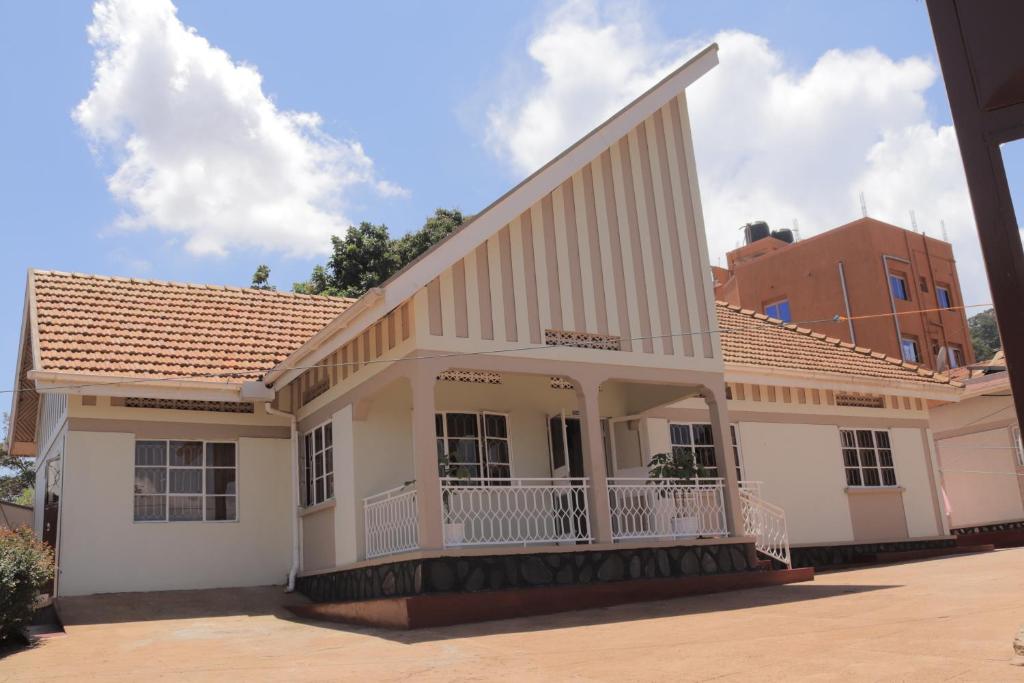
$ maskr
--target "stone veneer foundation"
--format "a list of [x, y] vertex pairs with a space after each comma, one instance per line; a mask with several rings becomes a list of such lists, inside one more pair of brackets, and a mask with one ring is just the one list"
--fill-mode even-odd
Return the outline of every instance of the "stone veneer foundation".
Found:
[[414, 559], [299, 577], [296, 584], [298, 590], [315, 602], [333, 602], [431, 594], [469, 592], [550, 586], [582, 585], [639, 579], [702, 576], [754, 571], [747, 559], [750, 546], [743, 544], [700, 545], [614, 549], [610, 550], [475, 556], [445, 556]]
[[879, 554], [924, 550], [956, 548], [956, 539], [934, 539], [927, 540], [823, 546], [795, 547], [791, 548], [792, 568], [809, 567], [822, 568], [830, 566], [854, 564], [874, 562]]

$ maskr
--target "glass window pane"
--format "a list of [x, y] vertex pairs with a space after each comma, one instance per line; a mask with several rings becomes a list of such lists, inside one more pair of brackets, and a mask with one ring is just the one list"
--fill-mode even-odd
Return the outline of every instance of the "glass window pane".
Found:
[[738, 447], [737, 434], [735, 425], [730, 425], [730, 432], [731, 442], [734, 447]]
[[168, 496], [168, 517], [170, 521], [194, 521], [203, 519], [203, 496]]
[[333, 474], [328, 474], [325, 478], [326, 499], [331, 499], [334, 495], [334, 481]]
[[223, 469], [208, 469], [206, 472], [206, 493], [209, 495], [234, 495], [237, 493], [236, 486], [236, 470], [225, 468]]
[[854, 467], [858, 466], [857, 450], [851, 449], [843, 449], [843, 453], [844, 465], [848, 467]]
[[323, 431], [324, 435], [324, 447], [327, 448], [331, 447], [333, 444], [333, 424], [330, 422], [324, 425]]
[[692, 424], [693, 443], [699, 445], [714, 445], [713, 433], [710, 424]]
[[135, 445], [135, 464], [139, 466], [163, 466], [167, 464], [167, 443], [163, 441], [137, 441]]
[[882, 471], [883, 483], [887, 486], [896, 486], [896, 479], [894, 470], [890, 468], [884, 468]]
[[672, 445], [686, 445], [692, 443], [689, 425], [681, 424], [670, 424], [670, 440]]
[[884, 467], [892, 467], [893, 465], [892, 451], [883, 449], [878, 451], [879, 463]]
[[236, 498], [233, 496], [208, 496], [206, 499], [206, 519], [209, 521], [233, 521], [237, 519]]
[[324, 479], [318, 478], [315, 482], [315, 499], [314, 499], [316, 503], [323, 502], [325, 499], [325, 494]]
[[885, 431], [876, 431], [874, 434], [876, 442], [877, 448], [884, 448], [888, 449], [891, 448], [890, 443], [889, 437], [889, 433]]
[[437, 437], [442, 438], [444, 435], [444, 423], [442, 414], [438, 413], [439, 414], [435, 414], [435, 433]]
[[566, 463], [563, 427], [562, 419], [559, 415], [549, 419], [549, 429], [551, 438], [552, 460], [552, 464], [555, 469], [564, 467]]
[[324, 453], [325, 467], [325, 473], [333, 473], [333, 448], [327, 448]]
[[235, 444], [231, 443], [208, 443], [206, 446], [206, 462], [207, 466], [216, 467], [235, 467]]
[[197, 468], [191, 469], [169, 469], [169, 493], [202, 493], [202, 469]]
[[323, 431], [320, 427], [314, 430], [314, 445], [315, 451], [320, 452], [323, 448]]
[[858, 469], [849, 468], [846, 470], [847, 482], [847, 486], [858, 486], [862, 485], [861, 477]]
[[509, 459], [508, 442], [504, 440], [496, 440], [488, 439], [487, 444], [486, 456], [488, 464], [509, 464]]
[[877, 464], [875, 451], [872, 449], [861, 449], [859, 453], [862, 468], [863, 467], [872, 467]]
[[319, 453], [314, 456], [315, 476], [318, 478], [324, 476], [324, 457], [322, 453]]
[[510, 478], [510, 467], [506, 465], [492, 464], [487, 466], [487, 472], [486, 476], [490, 478]]
[[507, 424], [505, 415], [484, 415], [485, 432], [485, 436], [490, 437], [507, 438]]
[[477, 437], [478, 433], [477, 414], [453, 413], [448, 413], [447, 418], [448, 438], [459, 437]]
[[135, 483], [134, 490], [136, 494], [159, 494], [166, 493], [166, 474], [167, 470], [164, 468], [135, 468]]
[[713, 448], [705, 447], [699, 447], [695, 449], [697, 463], [706, 469], [712, 468], [716, 468], [715, 452]]
[[871, 448], [874, 444], [872, 437], [872, 432], [869, 430], [857, 430], [857, 443], [860, 448]]
[[170, 441], [170, 452], [169, 465], [174, 466], [201, 467], [203, 463], [203, 444], [200, 442]]
[[872, 468], [863, 470], [864, 485], [869, 486], [880, 486], [880, 480], [877, 469]]
[[134, 501], [134, 517], [135, 521], [163, 521], [166, 517], [166, 496], [160, 495], [137, 495]]
[[841, 430], [841, 443], [844, 448], [854, 447], [856, 445], [855, 441], [854, 432], [850, 430]]

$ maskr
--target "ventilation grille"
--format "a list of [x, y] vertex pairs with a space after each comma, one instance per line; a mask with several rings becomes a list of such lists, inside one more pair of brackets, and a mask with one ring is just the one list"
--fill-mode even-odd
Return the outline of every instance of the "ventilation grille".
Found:
[[567, 346], [580, 348], [621, 351], [621, 337], [583, 332], [545, 329], [545, 344], [553, 346]]
[[242, 403], [207, 401], [164, 399], [140, 398], [129, 397], [124, 399], [124, 406], [131, 408], [141, 408], [229, 413], [254, 413], [253, 403]]
[[852, 407], [871, 408], [881, 409], [885, 408], [885, 400], [883, 396], [852, 394], [836, 394], [835, 399], [836, 406]]
[[440, 373], [436, 378], [441, 381], [447, 381], [480, 384], [488, 384], [497, 385], [502, 384], [502, 377], [500, 373], [469, 370], [450, 370]]
[[550, 379], [550, 386], [552, 389], [571, 390], [575, 390], [575, 385], [567, 379], [560, 377], [552, 376]]

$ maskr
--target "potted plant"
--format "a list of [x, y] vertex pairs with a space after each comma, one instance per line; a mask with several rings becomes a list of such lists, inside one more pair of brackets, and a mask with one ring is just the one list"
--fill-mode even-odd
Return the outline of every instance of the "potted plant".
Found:
[[[446, 546], [463, 544], [465, 540], [465, 521], [449, 522], [450, 508], [450, 498], [452, 494], [446, 486], [442, 484], [442, 502], [444, 509], [444, 542]], [[439, 474], [442, 479], [461, 481], [468, 481], [470, 477], [470, 471], [468, 466], [457, 459], [457, 451], [453, 450], [445, 454], [439, 453], [438, 458]]]
[[[700, 528], [699, 519], [696, 515], [689, 514], [689, 493], [663, 487], [658, 490], [653, 502], [654, 527], [660, 535], [691, 537], [697, 536]], [[647, 466], [652, 485], [666, 484], [687, 484], [700, 477], [705, 476], [705, 470], [697, 461], [695, 452], [680, 450], [679, 452], [661, 453], [653, 455]]]

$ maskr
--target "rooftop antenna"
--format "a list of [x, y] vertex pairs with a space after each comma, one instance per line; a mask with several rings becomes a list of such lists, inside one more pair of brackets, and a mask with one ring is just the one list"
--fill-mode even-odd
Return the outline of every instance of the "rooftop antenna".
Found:
[[800, 241], [800, 237], [799, 224], [798, 219], [794, 218], [793, 221], [793, 225], [794, 241]]
[[914, 232], [919, 232], [915, 214], [914, 210], [910, 210], [910, 215], [912, 227]]
[[949, 242], [948, 235], [946, 226], [944, 220], [940, 220], [941, 232], [943, 241]]
[[864, 191], [860, 191], [860, 201], [862, 216], [866, 218], [868, 215], [866, 201]]

